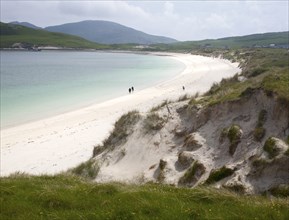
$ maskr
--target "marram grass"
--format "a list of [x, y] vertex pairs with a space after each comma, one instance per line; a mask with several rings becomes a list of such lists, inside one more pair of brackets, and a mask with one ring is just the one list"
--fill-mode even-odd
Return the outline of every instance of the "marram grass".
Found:
[[172, 186], [152, 184], [143, 185], [139, 186], [135, 185], [126, 185], [117, 183], [105, 184], [98, 184], [85, 181], [77, 177], [64, 175], [34, 177], [22, 175], [18, 175], [5, 178], [1, 178], [1, 207], [0, 220], [35, 219], [119, 219], [289, 219], [289, 204], [288, 199], [270, 199], [258, 196], [240, 196], [228, 191], [199, 187], [194, 189], [182, 188], [177, 188]]

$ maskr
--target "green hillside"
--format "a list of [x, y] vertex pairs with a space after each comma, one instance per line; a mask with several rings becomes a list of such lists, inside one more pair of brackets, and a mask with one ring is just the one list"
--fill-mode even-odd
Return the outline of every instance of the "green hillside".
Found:
[[244, 36], [234, 37], [230, 37], [218, 39], [210, 39], [198, 41], [192, 41], [180, 42], [167, 45], [163, 44], [154, 45], [154, 49], [163, 51], [167, 50], [174, 51], [184, 51], [197, 49], [202, 48], [227, 48], [236, 49], [250, 47], [268, 47], [272, 44], [279, 45], [289, 45], [289, 32], [275, 32], [277, 33], [272, 33], [256, 34]]
[[94, 49], [105, 49], [110, 47], [108, 46], [99, 44], [88, 41], [79, 37], [58, 33], [54, 33], [42, 30], [37, 30], [30, 28], [18, 25], [8, 24], [0, 22], [1, 32], [0, 48], [11, 48], [14, 43], [24, 43], [30, 45], [47, 46], [51, 46], [71, 48], [80, 48], [85, 49], [89, 48]]
[[164, 43], [168, 44], [173, 43], [178, 41], [171, 38], [160, 36], [151, 35], [117, 23], [108, 21], [94, 20], [87, 20], [85, 21], [77, 22], [73, 23], [69, 23], [61, 25], [46, 27], [45, 30], [62, 33], [69, 34], [81, 37], [90, 41], [102, 44], [144, 44], [146, 45], [160, 43]]
[[86, 182], [76, 177], [61, 175], [56, 176], [41, 176], [37, 177], [21, 176], [13, 176], [6, 178], [2, 178], [0, 183], [1, 191], [0, 199], [1, 205], [0, 219], [20, 219], [80, 219], [289, 219], [289, 207], [288, 200], [284, 199], [269, 199], [259, 196], [243, 196], [224, 190], [220, 190], [203, 187], [199, 187], [194, 189], [178, 188], [171, 186], [155, 184], [138, 185], [127, 185], [114, 183], [110, 184], [98, 184]]

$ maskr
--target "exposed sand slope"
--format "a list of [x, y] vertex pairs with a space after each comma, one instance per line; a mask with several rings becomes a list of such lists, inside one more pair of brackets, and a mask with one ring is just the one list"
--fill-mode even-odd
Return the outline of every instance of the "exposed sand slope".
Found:
[[[145, 127], [147, 114], [142, 114], [142, 118], [133, 128], [133, 132], [124, 144], [115, 145], [112, 151], [104, 151], [93, 159], [101, 166], [96, 181], [101, 182], [115, 181], [134, 182], [159, 181], [171, 184], [193, 186], [206, 181], [212, 170], [217, 170], [224, 166], [232, 170], [233, 174], [215, 183], [216, 187], [222, 185], [244, 191], [248, 193], [259, 193], [282, 184], [289, 184], [289, 155], [284, 154], [289, 146], [282, 141], [289, 135], [289, 112], [273, 97], [268, 97], [261, 91], [257, 90], [249, 97], [244, 97], [240, 100], [216, 105], [212, 107], [201, 108], [196, 106], [188, 106], [186, 101], [169, 104], [171, 115], [164, 105], [157, 113], [166, 121], [161, 129], [148, 131]], [[229, 128], [233, 125], [238, 125], [240, 129], [240, 139], [235, 149], [230, 152], [230, 142], [227, 136], [221, 137], [224, 128]], [[266, 109], [266, 120], [263, 126], [267, 130], [261, 142], [254, 140], [253, 133], [257, 123], [259, 112]], [[263, 149], [265, 141], [271, 136], [275, 137], [277, 153], [273, 158]], [[178, 181], [197, 160], [197, 165], [191, 178], [180, 182]]]
[[[125, 96], [112, 100], [75, 111], [53, 117], [7, 129], [1, 131], [1, 176], [5, 176], [17, 171], [24, 172], [31, 174], [41, 174], [45, 173], [52, 174], [63, 171], [74, 166], [90, 158], [93, 147], [101, 142], [109, 133], [113, 129], [113, 124], [122, 114], [134, 109], [144, 112], [166, 99], [172, 100], [177, 98], [186, 93], [191, 94], [208, 90], [213, 82], [219, 81], [223, 78], [229, 77], [240, 71], [237, 63], [233, 64], [226, 60], [215, 58], [211, 58], [186, 54], [158, 54], [161, 55], [169, 55], [182, 62], [186, 65], [184, 71], [171, 80], [159, 84], [153, 87], [140, 91], [135, 91], [134, 94]], [[182, 86], [185, 86], [186, 90], [182, 91]]]

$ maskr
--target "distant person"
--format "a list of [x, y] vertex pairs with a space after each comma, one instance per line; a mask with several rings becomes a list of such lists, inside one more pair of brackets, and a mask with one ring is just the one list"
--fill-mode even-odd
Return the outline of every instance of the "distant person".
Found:
[[184, 85], [183, 87], [182, 87], [184, 91], [185, 89]]
[[131, 88], [128, 89], [129, 93], [131, 93]]
[[131, 87], [131, 91], [134, 92], [134, 87]]

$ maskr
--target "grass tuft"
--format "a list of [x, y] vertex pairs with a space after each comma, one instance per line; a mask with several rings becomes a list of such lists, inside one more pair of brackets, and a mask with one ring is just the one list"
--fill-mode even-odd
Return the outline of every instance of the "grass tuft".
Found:
[[263, 149], [267, 152], [270, 159], [271, 159], [278, 155], [279, 151], [277, 147], [276, 146], [276, 140], [273, 138], [271, 137], [267, 139], [263, 147]]
[[178, 102], [184, 101], [190, 99], [189, 95], [187, 94], [180, 96], [178, 100]]
[[229, 151], [230, 155], [232, 155], [234, 154], [237, 147], [241, 140], [242, 133], [241, 129], [239, 125], [233, 125], [227, 128], [223, 128], [220, 134], [219, 141], [221, 143], [223, 143], [225, 140], [225, 138], [228, 138], [230, 142]]
[[161, 159], [159, 163], [159, 173], [157, 177], [158, 182], [161, 183], [163, 182], [165, 178], [164, 171], [165, 167], [167, 166], [167, 162]]
[[192, 163], [192, 165], [179, 180], [179, 184], [182, 185], [184, 185], [193, 186], [205, 172], [205, 170], [206, 170], [204, 165], [197, 161], [196, 161]]
[[86, 162], [82, 163], [75, 168], [71, 170], [72, 173], [76, 175], [80, 176], [86, 179], [95, 179], [99, 171], [99, 167], [97, 163], [97, 162], [92, 159], [91, 159]]
[[167, 100], [164, 100], [162, 103], [152, 108], [149, 112], [153, 113], [154, 112], [158, 111], [165, 106], [171, 102]]
[[147, 116], [144, 120], [144, 126], [145, 130], [149, 132], [150, 131], [157, 131], [159, 130], [164, 126], [165, 122], [164, 118], [160, 117], [158, 113], [152, 112], [147, 115]]
[[269, 191], [273, 196], [278, 197], [282, 197], [287, 198], [285, 197], [289, 198], [289, 184], [282, 184], [276, 187], [271, 188]]
[[254, 130], [254, 131], [253, 135], [255, 140], [260, 142], [263, 138], [265, 135], [266, 130], [265, 129], [263, 126], [266, 121], [267, 117], [267, 111], [264, 109], [263, 109], [259, 112], [257, 124]]
[[227, 177], [232, 175], [234, 172], [235, 171], [231, 169], [224, 166], [221, 168], [216, 170], [212, 170], [208, 178], [205, 183], [206, 184], [211, 184], [219, 181]]
[[132, 111], [120, 117], [120, 119], [116, 122], [114, 126], [114, 130], [113, 130], [108, 138], [104, 140], [102, 145], [97, 145], [99, 146], [94, 147], [93, 153], [93, 157], [94, 157], [101, 153], [105, 150], [111, 150], [116, 146], [114, 145], [119, 145], [125, 142], [127, 138], [133, 131], [133, 127], [139, 120], [141, 116], [140, 115], [138, 111]]

